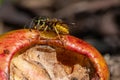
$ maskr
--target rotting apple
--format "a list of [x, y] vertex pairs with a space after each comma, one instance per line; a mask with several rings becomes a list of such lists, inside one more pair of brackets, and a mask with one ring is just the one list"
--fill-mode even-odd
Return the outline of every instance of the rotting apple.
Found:
[[[109, 80], [109, 71], [106, 63], [104, 59], [100, 53], [93, 47], [89, 44], [82, 40], [70, 35], [61, 35], [57, 36], [57, 35], [51, 32], [48, 32], [44, 33], [43, 31], [33, 30], [25, 29], [22, 29], [18, 30], [12, 31], [0, 36], [0, 80], [9, 80], [10, 73], [9, 68], [10, 70], [10, 63], [15, 54], [17, 54], [24, 51], [29, 48], [33, 46], [38, 44], [43, 45], [55, 46], [63, 48], [70, 51], [75, 52], [75, 54], [78, 54], [86, 56], [91, 62], [94, 68], [95, 72], [94, 77], [90, 80]], [[61, 37], [59, 40], [59, 36]]]

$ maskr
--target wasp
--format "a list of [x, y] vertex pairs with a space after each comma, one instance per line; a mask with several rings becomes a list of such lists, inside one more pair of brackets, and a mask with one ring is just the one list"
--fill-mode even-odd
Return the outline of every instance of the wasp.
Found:
[[48, 31], [52, 32], [51, 31], [56, 33], [57, 35], [62, 34], [69, 34], [69, 30], [67, 24], [63, 23], [64, 22], [60, 19], [53, 18], [43, 17], [39, 17], [38, 19], [34, 19], [33, 22], [34, 26], [33, 24], [32, 29], [35, 29], [41, 31], [50, 32]]

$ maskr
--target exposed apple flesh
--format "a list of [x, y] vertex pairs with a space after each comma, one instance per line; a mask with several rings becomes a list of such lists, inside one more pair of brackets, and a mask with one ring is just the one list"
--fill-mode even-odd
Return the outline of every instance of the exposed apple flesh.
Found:
[[82, 40], [69, 35], [60, 35], [61, 37], [61, 39], [57, 38], [59, 37], [54, 37], [54, 35], [50, 36], [49, 35], [45, 35], [41, 32], [36, 30], [29, 31], [31, 30], [25, 29], [20, 29], [22, 30], [18, 30], [11, 32], [7, 33], [0, 37], [0, 68], [0, 80], [7, 80], [9, 79], [9, 75], [10, 65], [11, 60], [15, 54], [19, 53], [26, 50], [34, 45], [42, 44], [52, 46], [60, 47], [70, 51], [75, 52], [75, 54], [80, 54], [85, 56], [90, 60], [93, 65], [95, 71], [95, 75], [100, 78], [98, 79], [101, 80], [109, 80], [109, 73], [108, 68], [105, 61], [101, 55], [97, 50], [87, 43], [83, 41]]
[[11, 62], [10, 76], [10, 80], [25, 80], [23, 79], [30, 80], [41, 80], [39, 79], [46, 80], [78, 80], [90, 80], [89, 78], [89, 74], [91, 72], [86, 69], [90, 68], [90, 64], [86, 65], [86, 68], [81, 67], [80, 62], [81, 59], [81, 64], [89, 62], [84, 56], [80, 55], [73, 55], [76, 54], [71, 52], [64, 50], [66, 49], [56, 48], [58, 49], [45, 45], [38, 45], [36, 46], [31, 48], [26, 51], [20, 55], [13, 58]]

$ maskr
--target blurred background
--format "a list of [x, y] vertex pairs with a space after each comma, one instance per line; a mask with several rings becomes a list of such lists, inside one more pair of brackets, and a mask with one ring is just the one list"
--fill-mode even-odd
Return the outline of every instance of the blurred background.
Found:
[[29, 28], [29, 25], [30, 23], [34, 17], [46, 16], [48, 17], [61, 19], [66, 23], [67, 23], [70, 29], [70, 34], [75, 36], [81, 38], [91, 44], [99, 50], [105, 58], [109, 67], [111, 74], [111, 80], [120, 80], [120, 0], [0, 0], [0, 34], [2, 34], [4, 33], [12, 30], [24, 28], [25, 25], [28, 25], [27, 27]]

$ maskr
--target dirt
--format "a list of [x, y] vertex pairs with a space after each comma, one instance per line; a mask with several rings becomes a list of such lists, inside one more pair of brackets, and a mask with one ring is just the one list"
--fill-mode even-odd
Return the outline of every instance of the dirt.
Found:
[[105, 58], [109, 68], [110, 74], [110, 80], [120, 80], [120, 55], [113, 55], [107, 54], [103, 56], [105, 57]]
[[[39, 46], [41, 45], [37, 46], [36, 46], [29, 49], [25, 52], [21, 54], [18, 57], [18, 55], [13, 58], [10, 67], [10, 80], [90, 80], [89, 69], [85, 67], [83, 67], [79, 64], [75, 62], [78, 62], [78, 58], [73, 58], [76, 56], [71, 56], [73, 57], [72, 59], [69, 55], [69, 58], [64, 57], [62, 51], [66, 52], [64, 50], [56, 49], [55, 49], [52, 47], [43, 45]], [[62, 52], [60, 52], [61, 50]], [[66, 55], [68, 55], [67, 53]], [[59, 54], [59, 58], [58, 56]]]

